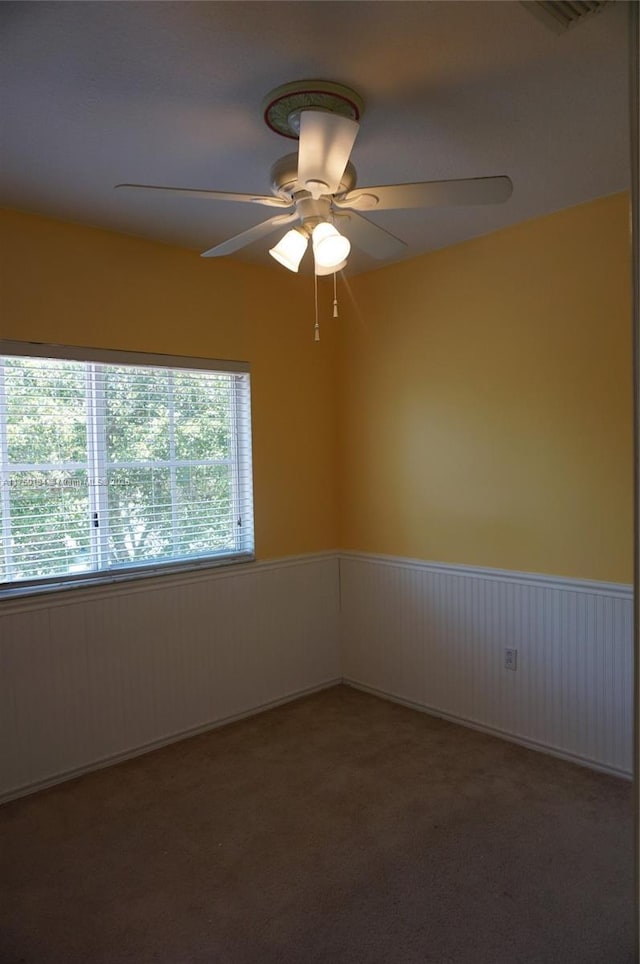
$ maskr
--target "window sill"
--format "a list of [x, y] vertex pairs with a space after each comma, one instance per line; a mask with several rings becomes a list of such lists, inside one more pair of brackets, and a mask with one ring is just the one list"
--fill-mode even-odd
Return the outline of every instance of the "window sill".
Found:
[[[87, 589], [99, 590], [115, 586], [125, 588], [127, 584], [139, 583], [145, 580], [161, 580], [163, 584], [166, 577], [178, 577], [195, 574], [207, 575], [216, 570], [222, 570], [244, 564], [255, 562], [255, 555], [252, 551], [232, 555], [180, 562], [170, 562], [100, 573], [93, 573], [81, 578], [73, 576], [36, 584], [18, 585], [5, 584], [4, 588], [0, 588], [0, 606], [5, 602], [31, 599], [35, 601], [34, 597], [50, 597], [57, 598], [68, 593], [72, 590]], [[142, 590], [145, 586], [137, 586], [137, 590]]]

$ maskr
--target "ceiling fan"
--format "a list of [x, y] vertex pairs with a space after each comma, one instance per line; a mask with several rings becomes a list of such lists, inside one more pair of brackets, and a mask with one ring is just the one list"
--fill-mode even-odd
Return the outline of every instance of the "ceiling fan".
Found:
[[356, 92], [340, 84], [322, 81], [302, 81], [278, 87], [263, 101], [264, 121], [274, 132], [299, 141], [297, 154], [289, 154], [276, 161], [271, 170], [271, 195], [246, 194], [155, 185], [119, 184], [118, 189], [162, 192], [213, 200], [245, 202], [278, 210], [272, 217], [204, 252], [203, 258], [228, 255], [283, 228], [293, 225], [268, 253], [290, 270], [297, 271], [311, 238], [316, 275], [335, 273], [346, 265], [351, 243], [379, 261], [397, 257], [406, 246], [404, 242], [359, 213], [398, 209], [502, 203], [512, 194], [512, 181], [506, 176], [484, 177], [356, 188], [356, 171], [350, 159], [363, 111], [363, 101]]

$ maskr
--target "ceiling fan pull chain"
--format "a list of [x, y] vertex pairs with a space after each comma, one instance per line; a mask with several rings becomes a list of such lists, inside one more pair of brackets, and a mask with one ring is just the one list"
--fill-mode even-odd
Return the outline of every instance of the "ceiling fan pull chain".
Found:
[[338, 312], [337, 293], [337, 275], [335, 271], [333, 275], [334, 287], [333, 312], [333, 318], [338, 318], [339, 316]]
[[315, 306], [315, 315], [314, 338], [315, 342], [319, 342], [320, 338], [319, 330], [318, 311], [318, 285], [317, 276], [314, 270], [314, 284]]

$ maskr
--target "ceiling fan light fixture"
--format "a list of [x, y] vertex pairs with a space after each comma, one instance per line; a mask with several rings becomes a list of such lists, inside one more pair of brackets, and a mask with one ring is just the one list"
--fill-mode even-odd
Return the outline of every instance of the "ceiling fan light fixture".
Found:
[[307, 248], [308, 242], [307, 236], [297, 229], [293, 228], [287, 232], [274, 248], [269, 250], [269, 254], [276, 260], [290, 271], [297, 272], [301, 261]]
[[324, 267], [315, 262], [315, 274], [319, 277], [334, 274], [342, 270], [346, 267], [347, 261], [346, 259], [333, 267]]
[[350, 243], [348, 239], [339, 233], [335, 226], [327, 222], [320, 222], [313, 230], [312, 234], [314, 255], [316, 268], [334, 270], [339, 270], [338, 266], [342, 267], [350, 252]]

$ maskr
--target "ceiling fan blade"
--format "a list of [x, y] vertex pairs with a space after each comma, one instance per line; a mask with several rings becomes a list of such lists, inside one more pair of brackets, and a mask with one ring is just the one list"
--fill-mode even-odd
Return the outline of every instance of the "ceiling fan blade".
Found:
[[298, 182], [301, 187], [305, 187], [315, 195], [335, 193], [338, 189], [360, 126], [356, 121], [338, 114], [323, 111], [303, 110], [300, 115], [300, 126], [298, 160]]
[[357, 210], [374, 210], [450, 206], [460, 206], [503, 203], [511, 196], [513, 188], [510, 178], [506, 176], [497, 176], [466, 179], [459, 179], [357, 188], [333, 203], [340, 208], [353, 208]]
[[293, 203], [274, 196], [269, 196], [224, 192], [209, 190], [172, 187], [155, 185], [133, 184], [124, 183], [115, 185], [116, 189], [155, 191], [213, 200], [245, 202], [280, 208], [291, 208]]
[[354, 245], [374, 258], [383, 260], [399, 256], [406, 247], [406, 243], [381, 227], [356, 213], [352, 211], [347, 214], [339, 213], [340, 225], [340, 231], [345, 234]]
[[231, 254], [250, 244], [255, 241], [265, 237], [279, 228], [287, 225], [297, 220], [299, 215], [295, 212], [288, 215], [279, 215], [269, 219], [225, 241], [202, 253], [201, 257], [216, 257]]

